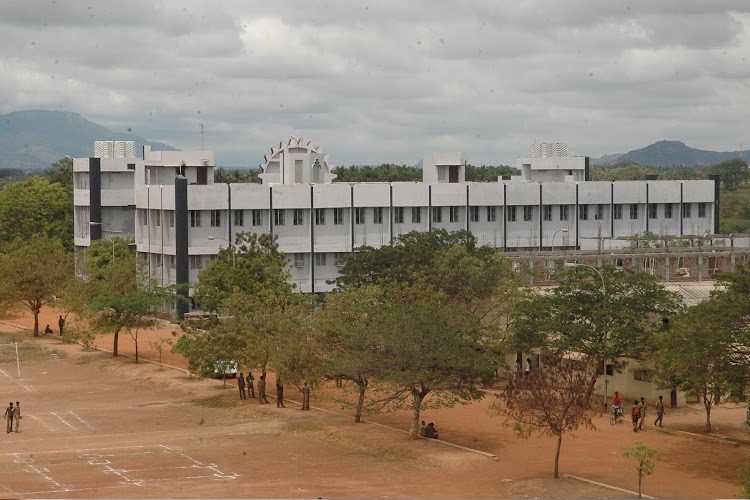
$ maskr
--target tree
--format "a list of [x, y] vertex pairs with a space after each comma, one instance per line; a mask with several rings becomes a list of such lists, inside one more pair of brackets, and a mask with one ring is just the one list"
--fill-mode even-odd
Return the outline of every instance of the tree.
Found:
[[260, 183], [259, 173], [257, 169], [227, 169], [220, 167], [215, 170], [214, 177], [214, 183]]
[[10, 243], [17, 238], [28, 239], [35, 235], [40, 234], [50, 238], [58, 238], [66, 250], [73, 251], [73, 194], [60, 185], [39, 177], [32, 177], [23, 182], [7, 184], [0, 192], [0, 242]]
[[384, 304], [384, 291], [375, 284], [331, 293], [326, 296], [324, 305], [316, 316], [315, 321], [317, 343], [320, 347], [322, 372], [325, 377], [341, 380], [348, 380], [354, 383], [357, 389], [357, 399], [354, 420], [359, 423], [365, 408], [366, 393], [372, 382], [384, 376], [384, 360], [381, 341], [382, 334], [379, 314]]
[[[664, 317], [670, 317], [681, 309], [681, 298], [677, 293], [669, 292], [650, 275], [628, 271], [618, 271], [612, 267], [604, 267], [597, 271], [582, 266], [560, 274], [560, 285], [550, 292], [537, 292], [518, 305], [518, 316], [513, 325], [513, 343], [518, 350], [530, 351], [534, 349], [559, 353], [571, 352], [580, 353], [595, 359], [601, 364], [606, 360], [616, 363], [620, 357], [641, 359], [644, 353], [649, 352], [652, 338], [651, 333], [661, 328]], [[588, 390], [593, 391], [595, 379]]]
[[476, 167], [470, 164], [465, 164], [465, 180], [468, 182], [497, 182], [499, 178], [506, 176], [520, 175], [520, 171], [518, 169], [508, 166], [489, 166], [483, 165], [480, 167]]
[[739, 495], [740, 498], [750, 498], [750, 458], [749, 456], [744, 465], [738, 468], [738, 482], [740, 486]]
[[97, 240], [88, 248], [84, 268], [85, 276], [82, 280], [81, 293], [84, 300], [78, 302], [80, 308], [77, 312], [87, 320], [93, 331], [102, 334], [113, 333], [113, 356], [118, 356], [119, 338], [120, 331], [130, 332], [136, 343], [136, 360], [138, 360], [137, 331], [154, 325], [153, 315], [158, 312], [167, 299], [175, 296], [171, 290], [160, 287], [153, 281], [149, 281], [136, 265], [135, 255], [129, 250], [127, 240], [120, 238]]
[[562, 353], [551, 353], [544, 356], [543, 365], [526, 376], [517, 375], [510, 379], [499, 400], [491, 406], [492, 410], [506, 417], [508, 423], [518, 429], [556, 438], [553, 477], [559, 479], [559, 459], [563, 435], [572, 435], [579, 428], [593, 428], [591, 413], [593, 404], [592, 393], [589, 389], [597, 379], [599, 362], [590, 356], [584, 356], [577, 360], [566, 359]]
[[733, 314], [724, 301], [724, 295], [720, 294], [690, 308], [687, 313], [676, 319], [667, 331], [657, 335], [657, 348], [654, 353], [655, 376], [662, 385], [676, 388], [699, 396], [703, 403], [706, 415], [706, 432], [711, 432], [711, 410], [718, 398], [725, 394], [742, 394], [747, 378], [746, 370], [750, 357], [748, 346], [739, 344], [731, 329]]
[[638, 441], [633, 446], [622, 446], [621, 449], [622, 456], [625, 458], [634, 458], [638, 463], [636, 470], [638, 477], [638, 498], [642, 498], [642, 481], [644, 477], [652, 474], [655, 467], [655, 461], [658, 461], [663, 453], [662, 450], [651, 448], [646, 445], [642, 442]]
[[73, 159], [67, 156], [52, 163], [43, 173], [43, 177], [47, 179], [51, 184], [56, 183], [63, 187], [72, 197], [73, 189]]
[[[449, 304], [440, 296], [440, 292], [420, 284], [412, 286], [395, 286], [387, 291], [386, 302], [378, 314], [380, 351], [383, 365], [383, 381], [394, 389], [388, 398], [397, 408], [407, 404], [411, 407], [410, 438], [417, 439], [420, 412], [425, 407], [449, 407], [461, 402], [477, 400], [484, 396], [483, 387], [494, 382], [496, 373], [491, 354], [483, 346], [483, 329], [478, 318], [467, 311]], [[424, 400], [429, 394], [431, 399], [428, 403]]]
[[5, 255], [0, 255], [0, 300], [8, 305], [21, 304], [29, 309], [34, 317], [33, 336], [39, 336], [39, 313], [44, 306], [55, 300], [57, 294], [64, 290], [73, 273], [71, 256], [64, 249], [59, 239], [33, 234], [26, 240], [18, 240], [7, 246]]
[[283, 293], [290, 293], [294, 287], [289, 282], [289, 265], [286, 255], [279, 251], [275, 236], [267, 233], [259, 234], [241, 232], [236, 234], [236, 240], [233, 245], [221, 249], [217, 255], [199, 275], [199, 280], [194, 289], [194, 301], [205, 309], [211, 311], [218, 311], [224, 302], [236, 289], [250, 295], [265, 289], [278, 290]]
[[750, 169], [748, 169], [748, 164], [744, 160], [737, 158], [733, 159], [727, 160], [715, 165], [712, 169], [714, 173], [719, 174], [726, 190], [732, 191], [750, 179]]

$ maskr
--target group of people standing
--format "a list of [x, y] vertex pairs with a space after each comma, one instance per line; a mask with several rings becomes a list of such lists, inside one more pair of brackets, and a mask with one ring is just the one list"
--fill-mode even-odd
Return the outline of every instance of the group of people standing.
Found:
[[[248, 392], [251, 398], [255, 399], [255, 380], [252, 373], [248, 373], [246, 377], [241, 371], [238, 375], [238, 386], [240, 399], [247, 399]], [[259, 377], [257, 384], [257, 391], [259, 404], [268, 404], [269, 402], [266, 396], [266, 375], [264, 374]], [[284, 385], [279, 378], [276, 382], [276, 398], [277, 408], [286, 408], [284, 401]], [[310, 410], [309, 404], [310, 389], [306, 381], [300, 389], [302, 397], [302, 410]]]
[[[641, 400], [634, 400], [631, 410], [631, 418], [634, 432], [645, 431], [643, 424], [645, 420], [647, 411], [647, 407], [644, 396], [639, 399]], [[663, 427], [663, 419], [665, 411], [663, 400], [663, 396], [659, 396], [655, 407], [656, 413], [656, 418], [654, 422], [654, 426]], [[622, 410], [622, 402], [618, 392], [616, 390], [613, 400], [613, 406], [617, 412]]]
[[6, 426], [6, 432], [9, 433], [13, 432], [18, 433], [21, 416], [20, 402], [17, 401], [14, 406], [13, 402], [9, 402], [9, 405], [5, 412]]

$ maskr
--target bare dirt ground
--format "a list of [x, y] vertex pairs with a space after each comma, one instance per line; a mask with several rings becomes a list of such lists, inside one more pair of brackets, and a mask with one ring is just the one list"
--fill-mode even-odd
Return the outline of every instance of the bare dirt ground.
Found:
[[[442, 440], [407, 440], [408, 417], [404, 412], [370, 416], [360, 425], [330, 397], [333, 387], [313, 392], [311, 412], [300, 412], [296, 394], [287, 386], [287, 408], [239, 400], [233, 380], [225, 390], [220, 382], [190, 378], [183, 371], [166, 369], [101, 352], [83, 352], [78, 345], [63, 345], [58, 336], [31, 338], [29, 317], [4, 318], [0, 330], [22, 341], [28, 359], [23, 359], [21, 378], [17, 377], [15, 363], [0, 362], [0, 392], [6, 401], [21, 400], [24, 417], [19, 434], [7, 434], [0, 458], [0, 497], [239, 497], [496, 498], [624, 498], [628, 494], [568, 479], [552, 480], [553, 439], [541, 438], [519, 439], [487, 410], [492, 396], [478, 403], [423, 413], [424, 420], [436, 422]], [[560, 471], [628, 490], [638, 489], [634, 462], [621, 458], [620, 447], [640, 440], [665, 452], [653, 475], [644, 480], [644, 494], [665, 498], [727, 498], [737, 496], [736, 471], [748, 456], [750, 433], [744, 425], [744, 408], [731, 406], [715, 407], [712, 419], [721, 434], [742, 442], [738, 447], [657, 431], [649, 424], [647, 432], [633, 433], [629, 423], [612, 426], [602, 416], [594, 419], [598, 429], [563, 438]], [[700, 406], [667, 410], [667, 426], [701, 433], [705, 416]], [[158, 356], [148, 343], [158, 336], [167, 337], [176, 325], [139, 334], [140, 356], [154, 361]], [[40, 324], [56, 327], [57, 312], [44, 310]], [[120, 353], [133, 354], [133, 339], [121, 335]], [[181, 357], [165, 353], [162, 362], [179, 367], [187, 365]], [[97, 339], [97, 345], [111, 351], [112, 336]], [[449, 445], [452, 443], [495, 455], [497, 459]], [[28, 348], [40, 344], [46, 351]]]

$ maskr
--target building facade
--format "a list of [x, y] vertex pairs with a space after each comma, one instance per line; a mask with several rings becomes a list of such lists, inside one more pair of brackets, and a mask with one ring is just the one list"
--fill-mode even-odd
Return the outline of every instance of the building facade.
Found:
[[193, 282], [222, 246], [232, 245], [238, 232], [271, 233], [277, 236], [280, 249], [289, 256], [291, 279], [301, 292], [324, 292], [333, 289], [327, 282], [335, 278], [346, 257], [363, 245], [378, 247], [390, 244], [398, 235], [412, 231], [468, 229], [483, 243], [505, 252], [588, 248], [593, 240], [598, 245], [622, 245], [622, 238], [647, 231], [663, 237], [714, 234], [718, 232], [718, 180], [588, 182], [588, 157], [553, 156], [566, 148], [541, 146], [528, 157], [517, 160], [522, 175], [489, 183], [465, 182], [465, 157], [460, 153], [428, 153], [423, 158], [423, 182], [361, 183], [337, 183], [328, 158], [319, 147], [292, 138], [265, 156], [261, 174], [262, 184], [214, 184], [213, 152], [154, 151], [145, 146], [142, 158], [136, 158], [127, 146], [97, 147], [98, 156], [74, 160], [75, 243], [79, 252], [97, 238], [123, 235], [134, 239], [139, 258], [148, 265], [149, 274], [164, 285]]

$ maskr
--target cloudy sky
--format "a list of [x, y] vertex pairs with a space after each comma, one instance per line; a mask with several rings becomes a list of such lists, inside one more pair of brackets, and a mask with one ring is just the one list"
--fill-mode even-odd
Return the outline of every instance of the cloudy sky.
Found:
[[0, 0], [0, 114], [29, 109], [72, 111], [114, 130], [132, 133], [182, 149], [201, 149], [200, 123], [204, 125], [206, 149], [216, 150], [217, 164], [256, 167], [272, 144], [300, 135], [322, 146], [333, 164], [416, 163], [427, 151], [463, 151], [472, 164], [514, 164], [517, 156], [525, 156], [532, 142], [567, 142], [572, 153], [591, 156], [627, 152], [663, 139], [681, 140], [694, 147], [719, 151], [747, 150], [750, 136], [745, 125], [750, 107], [750, 0], [513, 0], [379, 0], [375, 1], [137, 0]]

